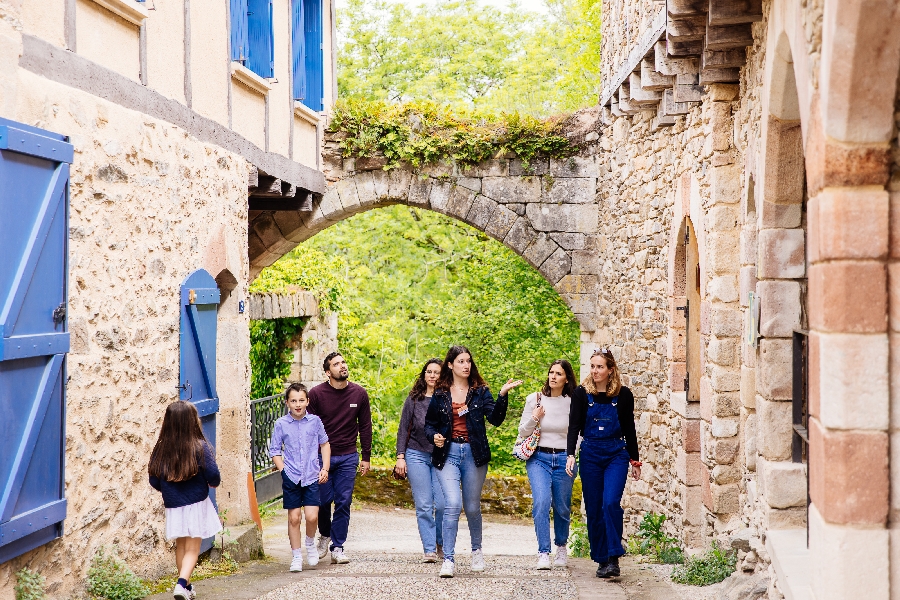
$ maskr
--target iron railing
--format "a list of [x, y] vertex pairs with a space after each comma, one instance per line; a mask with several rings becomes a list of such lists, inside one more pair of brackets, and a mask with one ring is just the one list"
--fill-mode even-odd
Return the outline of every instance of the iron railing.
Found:
[[268, 451], [269, 442], [273, 433], [274, 425], [278, 418], [287, 414], [287, 410], [283, 395], [275, 395], [254, 400], [250, 402], [251, 418], [251, 456], [254, 479], [258, 479], [270, 472], [274, 465]]
[[809, 375], [809, 342], [808, 331], [799, 329], [793, 331], [792, 366], [792, 462], [797, 463], [806, 463], [807, 467], [807, 547], [809, 542], [809, 531], [808, 518], [810, 501], [809, 490], [809, 417], [808, 387]]

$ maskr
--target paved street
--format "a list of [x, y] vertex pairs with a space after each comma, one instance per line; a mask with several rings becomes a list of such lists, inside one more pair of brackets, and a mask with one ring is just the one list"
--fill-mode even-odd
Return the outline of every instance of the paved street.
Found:
[[[412, 511], [369, 507], [364, 510], [354, 510], [346, 549], [352, 561], [347, 565], [331, 565], [324, 561], [314, 568], [304, 567], [303, 573], [289, 573], [290, 552], [286, 534], [286, 520], [283, 511], [268, 521], [264, 537], [267, 560], [246, 563], [236, 575], [201, 581], [196, 584], [199, 599], [274, 600], [305, 598], [347, 600], [367, 600], [394, 598], [414, 600], [473, 600], [526, 599], [631, 600], [712, 599], [714, 588], [698, 589], [671, 585], [661, 573], [661, 569], [639, 564], [632, 557], [622, 560], [623, 575], [618, 581], [603, 581], [594, 577], [595, 564], [585, 559], [570, 559], [570, 569], [534, 570], [536, 539], [529, 521], [486, 515], [484, 526], [484, 549], [487, 567], [483, 574], [469, 572], [470, 549], [466, 521], [461, 522], [456, 578], [441, 581], [437, 576], [440, 564], [421, 564], [421, 548]], [[161, 600], [171, 596], [160, 594], [151, 598]]]

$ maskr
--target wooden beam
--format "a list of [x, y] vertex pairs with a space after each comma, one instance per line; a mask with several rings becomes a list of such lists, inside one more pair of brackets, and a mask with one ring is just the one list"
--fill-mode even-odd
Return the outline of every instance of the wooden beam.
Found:
[[301, 197], [287, 198], [278, 198], [256, 197], [251, 196], [249, 199], [249, 209], [255, 211], [296, 211], [301, 209], [303, 203]]
[[703, 41], [699, 40], [686, 42], [681, 42], [669, 39], [667, 35], [666, 48], [667, 46], [667, 53], [671, 56], [679, 57], [697, 55], [701, 54], [703, 47]]
[[660, 92], [647, 89], [642, 86], [641, 76], [636, 73], [631, 73], [629, 83], [630, 103], [642, 105], [658, 103], [662, 97]]
[[655, 63], [653, 59], [645, 58], [641, 64], [640, 78], [642, 89], [647, 90], [660, 91], [672, 87], [675, 81], [674, 76], [668, 76], [658, 73], [655, 69]]
[[701, 58], [701, 68], [719, 68], [740, 67], [744, 65], [746, 61], [746, 48], [736, 48], [729, 50], [705, 50]]
[[674, 96], [674, 89], [668, 89], [663, 92], [663, 99], [660, 104], [660, 112], [665, 115], [681, 115], [686, 114], [691, 110], [693, 103], [687, 102], [676, 102]]
[[299, 210], [302, 212], [312, 212], [313, 208], [314, 200], [313, 193], [305, 190], [300, 190], [297, 196], [302, 196], [300, 205]]
[[755, 22], [762, 19], [762, 0], [709, 0], [709, 6], [708, 19], [709, 25], [714, 27]]
[[618, 105], [621, 112], [627, 114], [635, 114], [640, 111], [640, 107], [636, 104], [632, 105], [630, 99], [629, 91], [627, 86], [623, 85], [618, 89], [619, 101]]
[[667, 19], [666, 33], [667, 39], [680, 42], [685, 42], [697, 40], [702, 40], [705, 36], [707, 24], [705, 15], [694, 16], [676, 20], [671, 18]]
[[611, 113], [617, 117], [625, 116], [625, 113], [619, 110], [619, 105], [617, 101], [612, 101], [610, 104]]
[[703, 69], [700, 73], [700, 85], [706, 85], [712, 83], [732, 83], [740, 81], [740, 68], [725, 68], [723, 69]]
[[264, 174], [260, 174], [258, 180], [258, 186], [256, 190], [251, 193], [251, 197], [274, 198], [282, 198], [282, 182], [280, 179]]
[[668, 16], [672, 18], [678, 18], [694, 16], [706, 14], [708, 10], [708, 0], [667, 0], [666, 8]]
[[294, 197], [297, 191], [296, 186], [285, 181], [282, 181], [281, 190], [281, 195], [286, 198], [290, 197]]
[[700, 102], [702, 99], [703, 89], [699, 82], [699, 73], [695, 74], [686, 74], [676, 76], [676, 85], [673, 89], [673, 97], [674, 101], [679, 103], [686, 102]]
[[656, 71], [664, 75], [675, 76], [682, 73], [694, 73], [698, 72], [698, 65], [696, 59], [692, 58], [677, 58], [669, 57], [666, 48], [666, 42], [660, 41], [655, 44], [654, 49], [654, 66]]
[[751, 28], [750, 24], [744, 24], [740, 25], [733, 25], [721, 27], [707, 27], [705, 49], [708, 50], [728, 50], [738, 48], [743, 48], [753, 44]]

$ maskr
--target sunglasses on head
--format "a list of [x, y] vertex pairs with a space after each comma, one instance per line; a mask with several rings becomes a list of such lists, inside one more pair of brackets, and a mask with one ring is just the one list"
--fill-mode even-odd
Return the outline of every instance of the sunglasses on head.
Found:
[[610, 351], [608, 347], [604, 346], [605, 347], [599, 347], [594, 349], [592, 355], [593, 356], [599, 355], [602, 354], [610, 354]]

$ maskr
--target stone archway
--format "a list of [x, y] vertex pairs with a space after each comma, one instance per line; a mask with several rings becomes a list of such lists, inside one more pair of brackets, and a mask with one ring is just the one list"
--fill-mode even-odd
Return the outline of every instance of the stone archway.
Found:
[[520, 159], [495, 159], [467, 168], [442, 164], [417, 171], [401, 168], [385, 171], [381, 167], [366, 169], [352, 165], [350, 170], [330, 173], [336, 178], [310, 211], [250, 211], [249, 249], [252, 277], [296, 246], [332, 224], [364, 211], [393, 204], [406, 204], [446, 214], [472, 226], [504, 244], [535, 267], [555, 288], [579, 321], [583, 332], [594, 332], [599, 277], [598, 250], [596, 234], [598, 221], [597, 186], [597, 164], [594, 157], [575, 157], [563, 160], [536, 159], [527, 170]]

